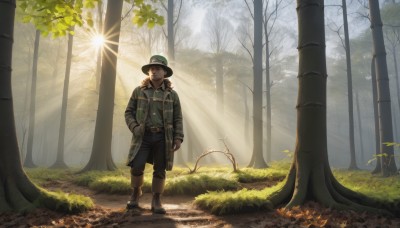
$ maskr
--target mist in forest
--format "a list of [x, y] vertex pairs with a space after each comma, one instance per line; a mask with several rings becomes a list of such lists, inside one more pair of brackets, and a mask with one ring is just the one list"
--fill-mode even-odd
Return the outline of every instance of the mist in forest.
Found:
[[[251, 40], [245, 38], [252, 36], [251, 13], [242, 0], [230, 1], [218, 4], [192, 0], [184, 1], [177, 25], [175, 62], [169, 61], [174, 72], [171, 81], [180, 98], [183, 112], [185, 137], [182, 147], [176, 154], [176, 164], [193, 163], [200, 154], [209, 149], [225, 150], [224, 141], [241, 167], [248, 166], [253, 151], [252, 130], [252, 84], [253, 80], [251, 46]], [[284, 151], [294, 151], [296, 132], [297, 68], [297, 21], [294, 1], [286, 0], [280, 6], [270, 38], [271, 52], [270, 60], [271, 88], [272, 160], [290, 159]], [[65, 163], [72, 167], [83, 167], [90, 158], [99, 96], [96, 79], [97, 58], [100, 47], [94, 40], [97, 23], [92, 27], [76, 28], [75, 32], [68, 101], [65, 141]], [[164, 35], [166, 25], [150, 29], [133, 25], [129, 17], [122, 21], [121, 35], [118, 58], [113, 130], [112, 157], [117, 164], [125, 164], [132, 136], [124, 121], [124, 112], [132, 91], [145, 77], [140, 66], [147, 64], [151, 54], [167, 55], [166, 39]], [[49, 166], [55, 161], [59, 131], [67, 46], [67, 38], [41, 37], [39, 51], [34, 139], [33, 148], [33, 161], [40, 166]], [[348, 7], [352, 58], [355, 147], [358, 167], [372, 169], [374, 162], [367, 165], [375, 153], [375, 134], [370, 65], [372, 54], [372, 49], [369, 20], [358, 16], [365, 9], [354, 0]], [[326, 46], [328, 68], [327, 101], [328, 154], [331, 166], [345, 168], [350, 163], [349, 142], [349, 123], [345, 55], [340, 36], [343, 36], [341, 11], [336, 6], [326, 6]], [[15, 119], [22, 160], [26, 156], [31, 92], [33, 52], [35, 32], [34, 26], [17, 22], [15, 26], [15, 35], [13, 55], [13, 90]], [[217, 52], [223, 56], [223, 108], [217, 106], [216, 66], [212, 24], [217, 18], [227, 24], [216, 29], [228, 34], [224, 49]], [[393, 59], [388, 54], [388, 66], [391, 85], [394, 140], [400, 143], [400, 114], [397, 100]], [[204, 161], [214, 165], [229, 163], [223, 155], [214, 154], [208, 156]], [[265, 159], [266, 127], [265, 113], [263, 114], [264, 142], [263, 154]], [[326, 5], [338, 4], [342, 1], [326, 0]], [[162, 8], [158, 6], [160, 14], [166, 14]], [[93, 9], [94, 18], [98, 17], [97, 11]], [[130, 7], [126, 5], [124, 9], [126, 14]], [[263, 99], [264, 113], [267, 102]], [[267, 88], [264, 82], [263, 91]]]

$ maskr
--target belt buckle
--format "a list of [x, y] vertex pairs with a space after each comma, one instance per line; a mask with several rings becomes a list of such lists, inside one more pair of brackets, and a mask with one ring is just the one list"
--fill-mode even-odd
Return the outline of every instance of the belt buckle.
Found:
[[150, 127], [150, 132], [155, 133], [157, 133], [161, 131], [161, 128], [157, 127]]

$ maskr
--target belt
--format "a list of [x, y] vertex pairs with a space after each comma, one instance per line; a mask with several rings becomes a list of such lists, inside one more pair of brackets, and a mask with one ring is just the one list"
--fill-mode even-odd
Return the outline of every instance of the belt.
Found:
[[163, 132], [164, 130], [164, 128], [162, 127], [147, 127], [144, 129], [148, 132], [155, 133]]

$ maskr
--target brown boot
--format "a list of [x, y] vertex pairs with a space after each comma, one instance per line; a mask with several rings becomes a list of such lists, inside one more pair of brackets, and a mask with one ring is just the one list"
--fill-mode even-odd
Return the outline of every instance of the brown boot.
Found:
[[142, 194], [141, 186], [142, 186], [144, 181], [143, 176], [144, 175], [139, 176], [135, 176], [131, 175], [131, 184], [133, 191], [129, 201], [127, 203], [127, 209], [139, 208], [139, 199]]
[[151, 206], [151, 210], [153, 213], [160, 214], [165, 214], [166, 212], [166, 210], [162, 207], [161, 200], [161, 195], [164, 189], [165, 181], [165, 179], [154, 178], [153, 176], [152, 184], [152, 188], [153, 196]]

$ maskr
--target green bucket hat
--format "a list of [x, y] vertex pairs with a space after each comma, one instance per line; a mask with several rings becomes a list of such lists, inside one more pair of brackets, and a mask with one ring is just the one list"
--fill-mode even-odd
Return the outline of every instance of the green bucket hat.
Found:
[[167, 72], [166, 76], [164, 77], [168, 77], [172, 76], [173, 72], [173, 71], [169, 66], [168, 68], [168, 63], [167, 59], [163, 56], [159, 55], [153, 55], [150, 59], [149, 64], [144, 65], [141, 69], [144, 74], [148, 75], [149, 68], [152, 66], [156, 66], [155, 65], [163, 67]]

